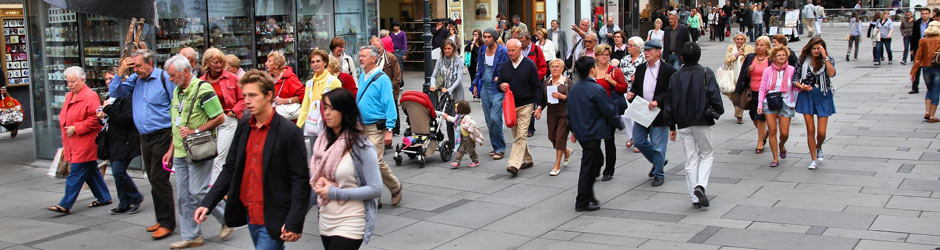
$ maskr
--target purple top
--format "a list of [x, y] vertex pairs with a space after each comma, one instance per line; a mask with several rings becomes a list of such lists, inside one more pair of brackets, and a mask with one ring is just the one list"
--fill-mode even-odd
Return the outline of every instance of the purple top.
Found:
[[392, 38], [393, 46], [395, 50], [400, 50], [407, 51], [407, 37], [405, 32], [404, 31], [400, 31], [396, 34], [395, 32], [390, 32], [389, 36]]

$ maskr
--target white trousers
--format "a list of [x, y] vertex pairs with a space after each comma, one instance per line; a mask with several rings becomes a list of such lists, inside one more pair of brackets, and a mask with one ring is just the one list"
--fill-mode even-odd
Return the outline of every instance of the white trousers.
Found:
[[678, 130], [678, 136], [684, 145], [687, 157], [685, 168], [688, 190], [693, 202], [698, 202], [698, 198], [693, 193], [695, 186], [701, 186], [706, 189], [713, 161], [713, 149], [711, 140], [712, 134], [712, 130], [711, 126], [692, 126]]
[[224, 118], [224, 122], [217, 129], [217, 148], [218, 154], [212, 166], [210, 185], [214, 184], [217, 178], [220, 173], [225, 162], [237, 127], [238, 119], [234, 117], [230, 117], [223, 114]]

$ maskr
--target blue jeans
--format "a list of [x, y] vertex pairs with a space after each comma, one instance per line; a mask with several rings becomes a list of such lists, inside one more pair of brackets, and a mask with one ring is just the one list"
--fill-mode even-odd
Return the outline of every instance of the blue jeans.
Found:
[[763, 30], [764, 32], [763, 25], [764, 24], [754, 24], [752, 30], [751, 29], [752, 35], [752, 40], [757, 40], [755, 39], [763, 35]]
[[923, 67], [923, 72], [926, 88], [927, 88], [925, 100], [930, 100], [932, 105], [938, 105], [938, 102], [940, 102], [940, 68], [928, 67]]
[[664, 169], [669, 130], [668, 126], [651, 126], [650, 129], [639, 124], [634, 124], [634, 144], [648, 161], [654, 164], [654, 178], [664, 178]]
[[264, 225], [249, 224], [248, 226], [250, 234], [256, 250], [284, 250], [284, 241], [277, 239], [273, 239], [268, 232]]
[[64, 197], [59, 201], [59, 206], [70, 210], [80, 193], [82, 188], [82, 183], [87, 183], [96, 200], [100, 203], [110, 202], [112, 200], [106, 184], [101, 173], [97, 167], [97, 161], [91, 161], [80, 163], [70, 163], [70, 173], [66, 179], [65, 188], [66, 186]]
[[881, 38], [881, 39], [876, 45], [876, 51], [875, 56], [876, 62], [880, 62], [883, 52], [886, 52], [887, 56], [889, 62], [894, 60], [893, 59], [893, 54], [891, 50], [891, 39], [889, 38]]
[[677, 70], [681, 68], [681, 62], [679, 56], [676, 54], [668, 54], [670, 55], [666, 55], [665, 60], [666, 58], [666, 63], [667, 63], [673, 66]]
[[[177, 207], [180, 218], [179, 222], [181, 235], [184, 240], [192, 240], [198, 238], [201, 234], [201, 227], [192, 219], [197, 208], [209, 190], [209, 183], [212, 172], [213, 160], [207, 160], [202, 162], [189, 164], [185, 158], [173, 158], [173, 168], [176, 172], [177, 186]], [[211, 213], [221, 224], [225, 224], [223, 215], [224, 215], [225, 202], [221, 200]]]
[[505, 152], [506, 148], [506, 144], [504, 140], [502, 101], [503, 103], [504, 94], [488, 87], [482, 87], [480, 92], [484, 114], [484, 116], [488, 130], [490, 142], [494, 152], [499, 153]]
[[[910, 49], [911, 47], [911, 42], [910, 37], [906, 36], [901, 36], [903, 37], [903, 41], [902, 41], [904, 48], [903, 52], [902, 53], [902, 62], [907, 62], [909, 52], [912, 52]], [[911, 61], [913, 61], [913, 57], [917, 56], [916, 55], [912, 53], [911, 54]]]
[[132, 179], [127, 173], [127, 168], [130, 162], [126, 160], [109, 160], [109, 164], [111, 165], [112, 175], [114, 179], [116, 189], [119, 200], [118, 209], [126, 209], [133, 204], [140, 204], [143, 200], [143, 195], [138, 190]]

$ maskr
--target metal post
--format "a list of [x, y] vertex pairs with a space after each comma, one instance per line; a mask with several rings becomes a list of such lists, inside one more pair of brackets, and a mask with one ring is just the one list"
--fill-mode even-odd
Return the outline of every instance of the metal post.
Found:
[[433, 36], [431, 33], [431, 26], [430, 5], [429, 0], [424, 0], [424, 32], [422, 36], [424, 43], [423, 50], [424, 48], [424, 72], [425, 72], [423, 88], [423, 92], [429, 93], [430, 82], [433, 68], [432, 67], [432, 46], [431, 41]]

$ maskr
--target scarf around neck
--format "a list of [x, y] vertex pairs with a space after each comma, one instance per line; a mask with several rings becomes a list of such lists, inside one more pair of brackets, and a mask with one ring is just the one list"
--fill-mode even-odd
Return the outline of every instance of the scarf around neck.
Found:
[[[340, 162], [346, 153], [348, 133], [344, 132], [332, 145], [327, 146], [329, 142], [325, 130], [319, 135], [315, 144], [310, 164], [310, 185], [314, 186], [316, 182], [321, 176], [329, 180], [335, 182], [336, 178], [336, 170]], [[318, 196], [317, 201], [321, 208], [330, 201], [328, 197]]]
[[812, 68], [812, 57], [807, 57], [802, 64], [802, 75], [804, 80], [811, 74], [816, 75], [816, 83], [812, 83], [820, 88], [823, 96], [827, 95], [827, 92], [832, 92], [832, 87], [829, 81], [829, 77], [826, 74], [826, 66], [824, 65], [818, 70], [814, 71]]
[[451, 58], [447, 58], [446, 56], [441, 58], [441, 67], [440, 71], [438, 75], [441, 81], [437, 81], [438, 88], [443, 88], [453, 84], [456, 79], [458, 71], [456, 62], [458, 58], [455, 53]]

